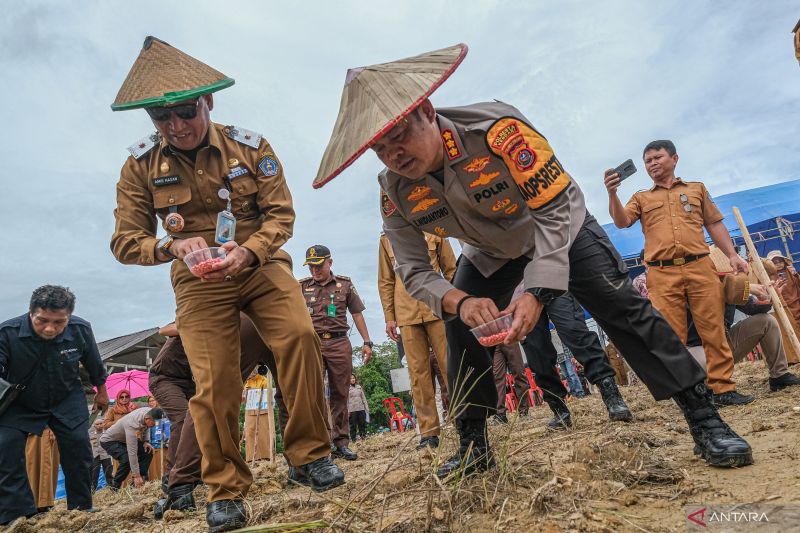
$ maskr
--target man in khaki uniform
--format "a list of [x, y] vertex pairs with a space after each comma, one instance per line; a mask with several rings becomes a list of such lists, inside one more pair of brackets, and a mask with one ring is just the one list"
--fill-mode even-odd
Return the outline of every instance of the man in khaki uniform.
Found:
[[[161, 41], [149, 36], [111, 108], [115, 110], [145, 108], [158, 131], [131, 146], [117, 186], [116, 224], [110, 247], [116, 258], [124, 264], [155, 265], [171, 262], [171, 278], [177, 304], [176, 321], [198, 390], [189, 403], [202, 456], [202, 479], [208, 486], [207, 521], [212, 532], [240, 528], [247, 522], [243, 502], [253, 478], [239, 451], [240, 334], [240, 311], [249, 316], [265, 343], [275, 355], [279, 377], [290, 417], [284, 437], [288, 451], [296, 441], [314, 442], [290, 457], [291, 463], [312, 476], [312, 470], [329, 458], [328, 438], [322, 411], [322, 363], [319, 344], [291, 269], [291, 258], [279, 248], [292, 236], [295, 214], [281, 164], [267, 141], [258, 133], [209, 121], [214, 102], [212, 93], [234, 84], [234, 80]], [[228, 254], [201, 278], [194, 275], [182, 260], [189, 253], [211, 247], [218, 238]], [[156, 236], [158, 216], [167, 235], [159, 240]], [[334, 464], [326, 464], [324, 470], [339, 469]], [[225, 241], [234, 228], [235, 240]]]
[[[395, 257], [388, 239], [383, 232], [380, 236], [378, 266], [378, 284], [386, 325], [386, 331], [389, 337], [396, 342], [401, 337], [407, 360], [410, 380], [421, 438], [418, 449], [438, 447], [440, 430], [435, 398], [435, 381], [430, 362], [431, 348], [443, 375], [447, 372], [447, 348], [444, 322], [433, 314], [429, 307], [409, 295], [401, 281], [395, 274]], [[432, 267], [449, 281], [455, 273], [457, 261], [448, 240], [434, 235], [424, 234]], [[399, 338], [397, 332], [398, 326], [400, 330]]]
[[[518, 109], [500, 102], [486, 102], [451, 108], [435, 108], [427, 97], [454, 71], [467, 54], [467, 45], [458, 45], [383, 64], [351, 69], [347, 74], [339, 113], [313, 185], [319, 188], [339, 174], [369, 147], [386, 167], [377, 177], [384, 194], [380, 204], [384, 229], [396, 254], [397, 273], [412, 296], [425, 302], [437, 316], [447, 319], [449, 385], [452, 391], [466, 391], [453, 401], [460, 441], [459, 450], [438, 469], [437, 476], [451, 478], [493, 467], [494, 462], [486, 431], [486, 418], [494, 413], [497, 399], [489, 352], [469, 330], [508, 314], [514, 318], [503, 334], [506, 345], [520, 341], [543, 316], [543, 307], [568, 289], [619, 346], [656, 399], [674, 398], [682, 409], [693, 438], [707, 463], [723, 466], [741, 466], [752, 463], [751, 447], [720, 418], [703, 383], [705, 374], [668, 325], [634, 290], [621, 258], [595, 219], [587, 212], [582, 191], [555, 155], [553, 147]], [[431, 268], [422, 232], [457, 238], [464, 243], [452, 284]], [[511, 302], [512, 291], [523, 281], [524, 295]], [[420, 186], [426, 187], [423, 194], [411, 195]]]
[[307, 250], [304, 265], [308, 265], [312, 276], [300, 280], [300, 284], [307, 307], [307, 314], [311, 316], [314, 329], [321, 340], [323, 363], [328, 376], [332, 422], [330, 432], [332, 453], [334, 457], [342, 457], [347, 460], [357, 460], [357, 454], [350, 449], [349, 415], [347, 408], [352, 367], [352, 346], [348, 337], [347, 311], [350, 311], [353, 321], [363, 340], [364, 365], [368, 363], [372, 356], [373, 343], [370, 339], [365, 319], [362, 313], [366, 309], [349, 277], [333, 274], [331, 270], [332, 261], [330, 249], [322, 245], [314, 245]]
[[648, 266], [647, 286], [651, 303], [665, 318], [684, 344], [687, 340], [687, 304], [690, 308], [707, 354], [707, 381], [714, 394], [714, 403], [720, 406], [747, 404], [755, 399], [751, 396], [739, 394], [732, 378], [734, 359], [725, 335], [722, 290], [703, 231], [704, 226], [715, 244], [729, 259], [735, 271], [748, 272], [748, 264], [736, 252], [723, 222], [723, 217], [702, 182], [683, 182], [674, 172], [678, 159], [674, 144], [666, 139], [648, 143], [643, 152], [645, 166], [654, 183], [653, 188], [635, 193], [623, 208], [616, 192], [620, 182], [618, 176], [611, 168], [605, 172], [605, 182], [609, 195], [609, 210], [617, 228], [627, 228], [640, 219], [645, 238], [644, 259]]

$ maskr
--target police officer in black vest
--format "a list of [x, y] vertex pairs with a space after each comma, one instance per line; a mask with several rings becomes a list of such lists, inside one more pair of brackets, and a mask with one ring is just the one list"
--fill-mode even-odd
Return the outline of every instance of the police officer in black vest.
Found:
[[59, 449], [64, 473], [68, 509], [92, 511], [91, 474], [92, 455], [88, 432], [89, 414], [79, 372], [81, 363], [88, 373], [90, 383], [98, 388], [94, 408], [104, 410], [108, 407], [108, 396], [105, 385], [107, 374], [101, 360], [90, 323], [72, 314], [75, 303], [75, 295], [64, 287], [45, 285], [35, 290], [30, 301], [29, 312], [0, 324], [0, 377], [11, 383], [26, 386], [0, 417], [0, 525], [6, 524], [21, 516], [33, 516], [37, 511], [28, 480], [24, 461], [26, 440], [29, 434], [41, 435], [46, 425], [54, 432]]

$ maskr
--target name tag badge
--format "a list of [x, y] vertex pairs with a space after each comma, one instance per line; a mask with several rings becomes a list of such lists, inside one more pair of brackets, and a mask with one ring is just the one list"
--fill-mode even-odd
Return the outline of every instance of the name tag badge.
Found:
[[178, 175], [174, 175], [170, 176], [164, 176], [153, 178], [152, 182], [155, 187], [159, 187], [178, 184], [181, 182], [181, 177]]
[[336, 305], [332, 303], [327, 305], [327, 316], [330, 317], [335, 317], [337, 316], [336, 311]]

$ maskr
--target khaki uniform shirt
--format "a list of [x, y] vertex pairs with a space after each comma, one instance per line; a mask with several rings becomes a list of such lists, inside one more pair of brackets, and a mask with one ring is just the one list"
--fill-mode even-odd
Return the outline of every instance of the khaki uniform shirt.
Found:
[[[439, 320], [427, 305], [411, 297], [406, 290], [402, 282], [395, 274], [396, 259], [390, 243], [386, 235], [382, 234], [380, 238], [378, 265], [378, 287], [386, 322], [396, 321], [398, 326], [402, 326], [425, 323]], [[428, 234], [425, 235], [430, 263], [435, 272], [442, 274], [447, 281], [452, 281], [456, 268], [456, 260], [452, 248], [447, 239]]]
[[[137, 158], [132, 155], [123, 166], [117, 188], [117, 207], [114, 212], [116, 224], [110, 247], [116, 258], [124, 264], [152, 265], [159, 262], [155, 259], [156, 233], [156, 216], [163, 221], [173, 207], [184, 218], [185, 225], [181, 232], [169, 232], [179, 238], [202, 236], [210, 246], [214, 246], [217, 214], [226, 209], [227, 202], [218, 196], [218, 190], [225, 188], [224, 177], [230, 176], [232, 211], [237, 220], [235, 240], [253, 252], [262, 264], [273, 256], [292, 234], [295, 215], [289, 190], [280, 164], [268, 142], [255, 133], [233, 139], [239, 130], [211, 122], [208, 134], [208, 145], [199, 150], [195, 161], [172, 149], [165, 140], [157, 140], [154, 147]], [[244, 143], [258, 144], [256, 148]], [[144, 139], [139, 146], [145, 146]]]
[[[346, 332], [349, 328], [347, 321], [346, 311], [349, 310], [351, 314], [362, 313], [365, 307], [349, 277], [338, 275], [331, 275], [330, 281], [323, 285], [319, 284], [311, 277], [300, 279], [300, 286], [310, 314], [315, 331], [319, 334], [323, 333]], [[327, 306], [332, 303], [336, 306], [335, 316], [329, 316]]]
[[462, 252], [484, 276], [490, 276], [510, 260], [523, 256], [532, 258], [524, 273], [525, 289], [538, 287], [567, 290], [569, 277], [569, 250], [584, 221], [586, 212], [583, 194], [555, 156], [547, 140], [533, 128], [519, 110], [501, 102], [488, 102], [456, 108], [439, 109], [437, 119], [444, 150], [443, 184], [430, 174], [414, 181], [384, 169], [377, 178], [384, 192], [381, 202], [385, 232], [394, 250], [397, 264], [396, 271], [410, 294], [430, 307], [436, 316], [443, 317], [441, 298], [454, 287], [431, 266], [423, 232], [463, 240]]
[[[724, 219], [702, 182], [684, 182], [679, 179], [669, 190], [655, 184], [650, 190], [636, 192], [625, 206], [625, 212], [630, 221], [629, 226], [640, 219], [645, 239], [645, 261], [669, 260], [694, 255], [709, 254], [709, 247], [706, 242], [703, 227]], [[685, 205], [691, 205], [691, 211], [685, 211]], [[682, 195], [686, 196], [686, 202], [681, 199]]]

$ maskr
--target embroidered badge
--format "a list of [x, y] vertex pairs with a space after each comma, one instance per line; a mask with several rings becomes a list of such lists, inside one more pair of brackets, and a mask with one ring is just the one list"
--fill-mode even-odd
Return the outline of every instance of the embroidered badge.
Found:
[[438, 236], [443, 237], [447, 237], [447, 233], [446, 229], [440, 226], [436, 226], [434, 230], [434, 231]]
[[235, 179], [235, 178], [243, 175], [248, 174], [248, 170], [246, 168], [239, 166], [235, 166], [237, 167], [232, 168], [230, 173], [227, 176], [229, 180], [231, 180]]
[[161, 163], [160, 167], [160, 171], [165, 174], [169, 172], [170, 168], [168, 162], [165, 161]]
[[380, 200], [381, 206], [381, 210], [384, 217], [389, 217], [395, 213], [397, 209], [395, 205], [385, 192], [381, 189], [381, 196]]
[[504, 198], [506, 199], [498, 200], [492, 207], [492, 211], [497, 212], [507, 207], [511, 202], [512, 201], [508, 198]]
[[451, 161], [461, 156], [461, 152], [454, 138], [452, 131], [448, 129], [442, 131], [442, 136], [448, 158]]
[[488, 164], [490, 160], [489, 155], [484, 157], [476, 157], [463, 167], [465, 171], [470, 173], [479, 172], [483, 170]]
[[410, 201], [417, 201], [421, 200], [430, 194], [431, 188], [427, 186], [420, 185], [414, 188], [412, 192], [408, 195], [407, 199]]
[[489, 173], [481, 173], [477, 179], [470, 183], [470, 188], [474, 188], [482, 186], [487, 185], [500, 175], [500, 172], [493, 172]]
[[259, 164], [259, 168], [266, 177], [274, 176], [278, 174], [279, 167], [275, 159], [269, 156], [265, 156]]
[[412, 208], [411, 213], [414, 214], [421, 212], [427, 211], [431, 207], [439, 203], [441, 201], [436, 198], [428, 198], [420, 201], [417, 205]]
[[487, 145], [491, 151], [502, 158], [523, 198], [531, 209], [538, 209], [548, 204], [567, 188], [571, 182], [571, 178], [554, 155], [553, 150], [548, 141], [530, 126], [515, 118], [505, 117], [496, 121], [489, 129], [486, 136]]
[[166, 186], [170, 185], [179, 184], [181, 181], [181, 177], [178, 175], [174, 175], [170, 176], [166, 176], [158, 177], [152, 179], [153, 186], [158, 187]]
[[519, 206], [519, 204], [515, 203], [509, 206], [504, 210], [505, 214], [510, 215], [514, 213], [518, 210]]

